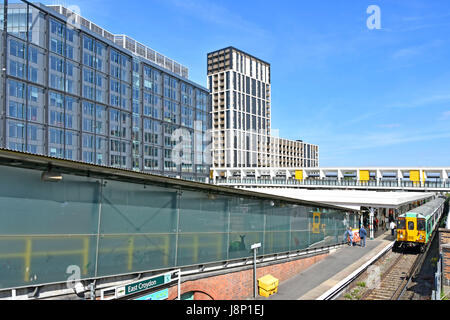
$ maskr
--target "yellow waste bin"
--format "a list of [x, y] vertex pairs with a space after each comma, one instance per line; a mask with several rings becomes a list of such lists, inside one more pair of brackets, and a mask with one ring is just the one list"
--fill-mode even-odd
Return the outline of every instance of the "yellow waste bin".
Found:
[[268, 297], [278, 292], [278, 290], [279, 280], [274, 277], [271, 275], [267, 275], [257, 280], [259, 281], [258, 282], [259, 286], [259, 292], [260, 296], [267, 297]]

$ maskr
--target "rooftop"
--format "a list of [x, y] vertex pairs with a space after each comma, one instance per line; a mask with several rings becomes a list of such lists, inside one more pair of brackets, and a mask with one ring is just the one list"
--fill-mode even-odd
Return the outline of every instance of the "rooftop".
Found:
[[225, 48], [217, 50], [216, 50], [207, 54], [208, 56], [217, 52], [228, 50], [228, 49], [233, 50], [248, 56], [265, 64], [269, 66], [270, 68], [270, 63], [267, 62], [250, 54], [246, 52], [236, 48], [232, 46], [230, 46]]
[[84, 18], [76, 12], [61, 5], [47, 5], [45, 6], [68, 18], [68, 22], [74, 25], [78, 25], [83, 26], [91, 31], [108, 40], [111, 41], [136, 55], [144, 58], [166, 69], [187, 79], [189, 76], [189, 72], [188, 68], [171, 59], [170, 59], [150, 48], [126, 35], [116, 35], [98, 26], [92, 22]]

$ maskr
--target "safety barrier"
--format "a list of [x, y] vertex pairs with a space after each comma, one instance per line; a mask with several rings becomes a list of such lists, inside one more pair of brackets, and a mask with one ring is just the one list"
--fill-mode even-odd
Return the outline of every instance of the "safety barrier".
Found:
[[435, 182], [429, 181], [424, 182], [402, 181], [385, 181], [381, 180], [377, 181], [367, 181], [347, 180], [327, 179], [305, 180], [283, 179], [246, 178], [239, 179], [233, 178], [227, 179], [218, 179], [215, 184], [222, 185], [239, 185], [246, 186], [253, 185], [258, 186], [260, 185], [265, 186], [269, 185], [274, 186], [317, 186], [332, 187], [330, 186], [339, 187], [364, 187], [387, 188], [395, 188], [440, 189], [450, 190], [450, 181]]

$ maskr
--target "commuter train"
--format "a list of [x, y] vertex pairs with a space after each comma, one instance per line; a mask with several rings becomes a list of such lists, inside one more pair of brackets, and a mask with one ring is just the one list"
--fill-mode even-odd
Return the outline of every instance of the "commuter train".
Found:
[[438, 197], [438, 198], [408, 212], [399, 216], [397, 222], [397, 236], [393, 251], [398, 251], [410, 247], [418, 248], [422, 252], [423, 252], [432, 239], [435, 231], [437, 230], [440, 219], [444, 212], [444, 209], [446, 198]]

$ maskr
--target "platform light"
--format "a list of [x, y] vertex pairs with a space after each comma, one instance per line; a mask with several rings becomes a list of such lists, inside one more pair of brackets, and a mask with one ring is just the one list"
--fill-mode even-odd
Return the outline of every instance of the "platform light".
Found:
[[260, 243], [256, 243], [258, 244], [255, 244], [251, 246], [251, 250], [253, 250], [261, 248], [262, 244]]
[[257, 288], [256, 271], [256, 263], [257, 253], [258, 249], [262, 247], [262, 244], [260, 243], [256, 243], [251, 246], [251, 251], [252, 249], [254, 253], [253, 270], [254, 294], [253, 298], [256, 299], [257, 292]]
[[63, 178], [62, 174], [54, 172], [55, 171], [49, 170], [42, 173], [41, 180], [47, 182], [59, 182], [63, 180]]

